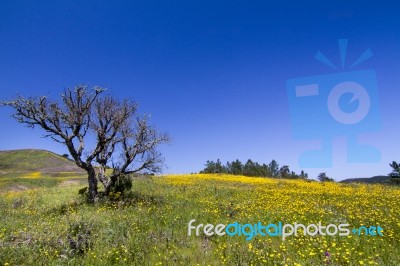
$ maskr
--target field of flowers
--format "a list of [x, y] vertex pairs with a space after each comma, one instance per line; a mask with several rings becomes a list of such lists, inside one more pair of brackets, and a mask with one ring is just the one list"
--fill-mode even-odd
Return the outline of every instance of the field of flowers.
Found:
[[[76, 191], [83, 186], [75, 185], [4, 193], [0, 194], [0, 265], [198, 265], [257, 265], [261, 264], [272, 265], [400, 265], [400, 213], [398, 205], [400, 189], [392, 186], [325, 183], [310, 181], [288, 180], [221, 175], [171, 175], [135, 179], [130, 200], [98, 203], [92, 206], [85, 204]], [[256, 235], [250, 241], [244, 236], [208, 236], [204, 234], [188, 236], [188, 224], [194, 218], [196, 223], [227, 224], [236, 222], [253, 224], [260, 221], [266, 224], [272, 223], [333, 224], [348, 223], [350, 228], [364, 226], [379, 226], [383, 228], [383, 236], [359, 235], [351, 234], [347, 236], [300, 235], [283, 238]]]

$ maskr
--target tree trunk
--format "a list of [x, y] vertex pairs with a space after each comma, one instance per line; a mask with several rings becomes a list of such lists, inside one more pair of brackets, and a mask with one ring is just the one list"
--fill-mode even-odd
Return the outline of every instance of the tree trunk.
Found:
[[108, 177], [107, 179], [105, 172], [106, 174], [106, 168], [102, 166], [98, 167], [98, 172], [97, 177], [98, 175], [98, 180], [102, 183], [105, 189], [108, 187], [109, 182]]
[[113, 186], [114, 186], [117, 181], [117, 179], [118, 177], [114, 175], [113, 174], [110, 178], [110, 179], [105, 189], [105, 193], [108, 194]]
[[88, 181], [89, 187], [88, 194], [88, 202], [90, 203], [94, 203], [96, 199], [98, 194], [97, 187], [97, 183], [98, 183], [95, 170], [93, 167], [89, 167], [87, 170], [88, 174]]

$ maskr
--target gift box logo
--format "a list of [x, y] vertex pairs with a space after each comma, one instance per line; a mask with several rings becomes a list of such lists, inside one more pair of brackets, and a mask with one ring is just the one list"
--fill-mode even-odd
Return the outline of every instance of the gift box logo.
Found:
[[[366, 145], [360, 145], [356, 142], [359, 134], [378, 131], [381, 127], [379, 108], [376, 74], [372, 68], [366, 70], [348, 71], [330, 74], [292, 79], [287, 81], [287, 89], [291, 121], [294, 140], [312, 140], [317, 139], [321, 140], [321, 149], [306, 151], [299, 156], [299, 166], [305, 168], [321, 168], [332, 167], [332, 141], [335, 136], [347, 136], [347, 163], [374, 163], [379, 162], [381, 157], [380, 152], [377, 148]], [[345, 68], [346, 51], [348, 40], [340, 39], [339, 46], [342, 68]], [[351, 65], [350, 70], [372, 56], [372, 50], [368, 49]], [[338, 69], [331, 61], [319, 51], [314, 58], [334, 69]]]

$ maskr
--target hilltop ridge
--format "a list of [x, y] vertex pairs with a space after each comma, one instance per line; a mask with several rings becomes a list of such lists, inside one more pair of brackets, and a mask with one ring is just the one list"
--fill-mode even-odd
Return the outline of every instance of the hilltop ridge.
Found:
[[83, 170], [76, 166], [74, 162], [62, 156], [46, 150], [32, 149], [23, 149], [19, 150], [6, 150], [0, 151], [0, 176], [11, 174], [20, 175], [39, 172], [44, 175], [52, 176], [54, 175], [58, 176], [63, 173], [66, 174], [84, 174]]

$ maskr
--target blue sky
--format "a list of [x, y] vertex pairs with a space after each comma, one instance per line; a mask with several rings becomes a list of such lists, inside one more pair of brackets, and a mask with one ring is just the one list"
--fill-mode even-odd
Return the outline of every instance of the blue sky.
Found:
[[[290, 79], [350, 71], [346, 67], [335, 70], [313, 59], [317, 51], [321, 51], [334, 63], [341, 66], [337, 39], [349, 39], [346, 62], [352, 63], [369, 47], [374, 56], [351, 70], [375, 69], [379, 95], [379, 110], [382, 127], [376, 132], [360, 132], [360, 140], [378, 148], [381, 153], [380, 163], [351, 163], [346, 162], [346, 134], [333, 137], [333, 164], [331, 168], [305, 168], [313, 179], [322, 171], [338, 180], [349, 177], [361, 177], [386, 174], [390, 171], [389, 162], [399, 160], [400, 126], [398, 122], [400, 91], [400, 8], [396, 1], [371, 3], [343, 1], [320, 1], [296, 3], [292, 1], [143, 1], [31, 1], [0, 1], [0, 99], [10, 99], [18, 93], [22, 95], [46, 95], [57, 97], [62, 89], [82, 83], [107, 87], [111, 93], [120, 98], [129, 97], [138, 101], [142, 112], [151, 113], [153, 123], [173, 137], [173, 143], [162, 148], [168, 167], [166, 173], [187, 173], [201, 170], [205, 161], [220, 158], [223, 162], [238, 159], [244, 161], [249, 158], [261, 162], [268, 162], [275, 158], [281, 165], [287, 164], [296, 172], [300, 171], [298, 160], [301, 152], [319, 145], [317, 141], [294, 141], [290, 117], [286, 81]], [[0, 108], [0, 149], [41, 148], [61, 153], [67, 152], [64, 148], [48, 139], [43, 139], [41, 129], [27, 129], [10, 118], [10, 109]], [[314, 126], [325, 127], [330, 125], [321, 124]]]

